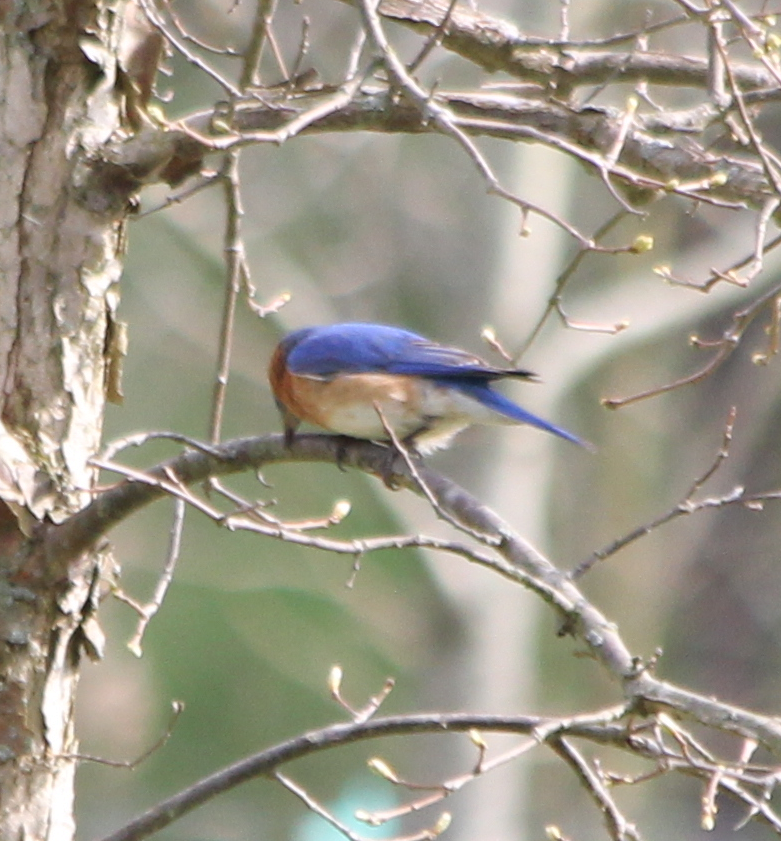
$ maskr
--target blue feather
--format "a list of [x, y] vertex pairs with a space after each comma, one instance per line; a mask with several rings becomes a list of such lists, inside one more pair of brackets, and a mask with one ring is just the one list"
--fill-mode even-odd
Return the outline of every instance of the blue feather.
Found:
[[378, 372], [435, 378], [474, 379], [486, 381], [509, 376], [529, 378], [533, 376], [529, 371], [491, 367], [479, 358], [463, 350], [433, 343], [418, 334], [391, 326], [357, 323], [307, 328], [292, 333], [283, 340], [289, 370], [295, 373], [327, 378], [343, 373]]
[[564, 439], [589, 449], [593, 449], [592, 445], [570, 432], [527, 411], [500, 393], [493, 390], [489, 386], [469, 383], [454, 383], [451, 379], [444, 383], [455, 388], [494, 411], [518, 422], [533, 426], [556, 435]]

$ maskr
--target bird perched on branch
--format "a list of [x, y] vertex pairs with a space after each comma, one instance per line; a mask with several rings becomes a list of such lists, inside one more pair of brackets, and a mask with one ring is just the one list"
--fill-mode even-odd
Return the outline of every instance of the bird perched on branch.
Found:
[[532, 372], [511, 368], [498, 368], [461, 349], [440, 345], [412, 332], [397, 327], [368, 323], [348, 323], [299, 329], [285, 336], [274, 351], [269, 368], [270, 385], [283, 418], [286, 444], [290, 445], [301, 420], [342, 435], [377, 441], [389, 441], [388, 426], [398, 439], [417, 453], [425, 454], [448, 445], [455, 434], [472, 424], [529, 424], [577, 444], [585, 444], [578, 437], [522, 408], [490, 387], [493, 381], [511, 377], [534, 381]]

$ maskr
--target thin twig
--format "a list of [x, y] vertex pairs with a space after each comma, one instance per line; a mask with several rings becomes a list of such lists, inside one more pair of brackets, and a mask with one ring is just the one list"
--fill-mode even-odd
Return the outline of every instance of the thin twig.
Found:
[[354, 832], [321, 804], [301, 786], [279, 771], [275, 771], [272, 776], [276, 781], [293, 794], [311, 811], [351, 841], [368, 841], [364, 837]]
[[393, 448], [401, 457], [414, 480], [425, 497], [439, 518], [487, 546], [497, 545], [496, 537], [475, 530], [456, 519], [440, 505], [435, 495], [425, 482], [414, 459], [409, 451], [398, 437], [394, 429], [385, 416], [380, 405], [375, 401], [374, 408], [389, 439]]
[[58, 758], [74, 760], [81, 762], [86, 761], [117, 768], [122, 768], [130, 770], [134, 770], [166, 744], [170, 738], [179, 717], [186, 707], [182, 701], [173, 701], [171, 705], [172, 711], [171, 716], [164, 732], [154, 743], [134, 760], [112, 760], [90, 754], [78, 753], [62, 755]]
[[598, 806], [604, 817], [610, 837], [616, 841], [640, 841], [640, 836], [635, 826], [628, 821], [623, 815], [600, 776], [589, 764], [582, 754], [574, 747], [568, 739], [560, 737], [549, 740], [549, 746], [559, 756], [574, 770], [588, 793]]
[[256, 8], [255, 17], [249, 43], [244, 52], [239, 87], [243, 92], [249, 88], [260, 84], [260, 67], [263, 50], [270, 27], [274, 9], [276, 4], [275, 0], [258, 0]]
[[733, 406], [726, 422], [721, 445], [712, 463], [702, 475], [695, 480], [680, 501], [671, 509], [650, 522], [637, 527], [601, 549], [594, 552], [571, 571], [570, 575], [573, 580], [580, 578], [596, 564], [615, 554], [622, 549], [666, 524], [680, 517], [702, 511], [721, 508], [738, 504], [751, 509], [759, 507], [766, 501], [775, 501], [781, 498], [781, 492], [777, 491], [748, 494], [742, 486], [738, 486], [723, 495], [696, 500], [695, 496], [720, 468], [728, 457], [733, 435], [736, 411]]
[[202, 50], [221, 56], [227, 56], [233, 58], [238, 58], [242, 56], [242, 52], [233, 48], [226, 46], [216, 46], [195, 35], [185, 26], [177, 13], [177, 10], [171, 0], [165, 0], [162, 4], [165, 8], [173, 26], [178, 34], [184, 41], [192, 44]]
[[703, 367], [691, 374], [674, 381], [621, 398], [604, 398], [601, 403], [608, 408], [615, 409], [683, 387], [701, 382], [713, 373], [734, 351], [739, 345], [742, 337], [752, 322], [766, 306], [773, 303], [781, 293], [781, 284], [776, 284], [770, 290], [759, 297], [746, 307], [734, 314], [730, 325], [719, 340], [705, 342], [694, 336], [691, 341], [695, 346], [716, 349], [715, 353]]
[[[542, 330], [550, 316], [560, 305], [564, 290], [584, 259], [593, 249], [590, 244], [581, 245], [577, 252], [556, 279], [553, 293], [549, 299], [545, 309], [537, 322], [532, 328], [528, 336], [522, 343], [514, 358], [516, 364], [529, 349]], [[619, 210], [599, 227], [591, 239], [592, 244], [597, 244], [627, 216], [625, 210]]]
[[439, 24], [433, 29], [419, 53], [407, 66], [407, 72], [411, 75], [415, 73], [434, 49], [440, 45], [445, 34], [448, 23], [457, 4], [458, 0], [449, 0], [449, 4]]
[[304, 15], [301, 24], [301, 35], [299, 45], [293, 65], [289, 72], [289, 76], [291, 87], [301, 71], [304, 61], [308, 54], [310, 46], [309, 36], [310, 24], [310, 19]]
[[[750, 253], [723, 270], [711, 269], [711, 277], [703, 283], [697, 283], [674, 276], [668, 266], [658, 266], [653, 271], [670, 284], [682, 287], [706, 294], [710, 292], [717, 283], [724, 282], [743, 288], [764, 268], [764, 257], [781, 244], [781, 235], [777, 236], [765, 245], [762, 245], [766, 232], [766, 226], [769, 219], [769, 212], [773, 202], [771, 198], [763, 206], [756, 230], [754, 250]], [[740, 277], [739, 271], [748, 267], [744, 277]], [[757, 248], [761, 248], [761, 253], [757, 252]]]
[[237, 98], [241, 95], [239, 88], [226, 78], [218, 71], [190, 49], [173, 35], [161, 17], [152, 0], [139, 0], [142, 7], [151, 25], [159, 31], [170, 45], [189, 63], [206, 74], [225, 90], [232, 97]]
[[146, 208], [131, 216], [131, 221], [139, 220], [161, 211], [182, 203], [199, 192], [212, 186], [222, 180], [222, 172], [218, 171], [202, 172], [187, 181], [185, 186], [179, 191], [168, 196], [163, 200]]
[[273, 776], [280, 767], [298, 758], [311, 755], [338, 745], [399, 734], [428, 732], [432, 733], [490, 731], [531, 734], [542, 728], [550, 732], [578, 734], [618, 745], [626, 744], [626, 730], [623, 726], [607, 723], [599, 711], [591, 721], [586, 715], [570, 718], [549, 719], [529, 716], [487, 716], [456, 714], [424, 714], [376, 719], [361, 723], [340, 723], [305, 733], [241, 760], [199, 781], [153, 807], [118, 830], [105, 837], [102, 841], [141, 841], [221, 793], [259, 776]]
[[226, 223], [224, 241], [224, 251], [227, 271], [222, 320], [220, 330], [218, 360], [213, 392], [209, 437], [211, 444], [220, 441], [225, 402], [229, 377], [236, 305], [243, 278], [249, 273], [241, 231], [241, 222], [243, 215], [239, 176], [239, 150], [227, 152], [223, 173], [226, 210]]
[[702, 475], [695, 479], [683, 498], [684, 502], [693, 500], [693, 498], [716, 473], [722, 466], [729, 456], [730, 449], [732, 444], [737, 411], [736, 407], [732, 406], [729, 411], [727, 419], [725, 423], [721, 444], [712, 463]]
[[773, 187], [776, 196], [781, 196], [781, 176], [778, 159], [766, 147], [762, 138], [756, 128], [753, 120], [743, 99], [743, 95], [728, 57], [724, 44], [717, 38], [714, 43], [724, 62], [724, 67], [732, 94], [744, 127], [750, 139], [752, 145], [760, 160], [769, 184]]
[[216, 523], [235, 531], [240, 530], [252, 532], [296, 544], [355, 557], [373, 552], [414, 547], [445, 551], [468, 558], [478, 563], [492, 565], [492, 559], [478, 550], [456, 542], [419, 535], [404, 535], [344, 540], [310, 536], [297, 528], [295, 523], [290, 524], [279, 522], [273, 524], [260, 522], [245, 509], [225, 513], [191, 493], [178, 481], [172, 478], [174, 474], [163, 477], [104, 460], [96, 459], [92, 463], [97, 467], [117, 473], [136, 483], [145, 484], [184, 501]]
[[135, 433], [116, 439], [108, 444], [98, 457], [99, 461], [110, 461], [125, 449], [139, 447], [151, 441], [165, 440], [175, 442], [211, 456], [219, 457], [218, 450], [199, 440], [176, 432], [160, 431]]
[[336, 665], [330, 670], [328, 682], [329, 690], [332, 697], [338, 704], [350, 714], [352, 721], [357, 723], [368, 721], [379, 709], [390, 694], [395, 685], [395, 679], [391, 677], [386, 678], [382, 688], [379, 692], [369, 698], [362, 708], [357, 708], [346, 700], [341, 691], [343, 676], [342, 666]]
[[172, 581], [176, 565], [180, 554], [186, 507], [183, 499], [175, 499], [173, 520], [171, 526], [168, 551], [164, 567], [150, 601], [144, 604], [134, 604], [135, 608], [139, 614], [139, 620], [134, 634], [127, 644], [128, 649], [137, 657], [142, 657], [142, 641], [147, 628], [151, 620], [160, 609], [168, 589]]

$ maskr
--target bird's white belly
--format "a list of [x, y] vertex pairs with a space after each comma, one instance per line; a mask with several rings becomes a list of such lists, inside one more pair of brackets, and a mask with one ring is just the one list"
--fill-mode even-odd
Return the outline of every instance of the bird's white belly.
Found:
[[397, 379], [397, 387], [381, 391], [372, 402], [344, 400], [333, 406], [328, 417], [328, 428], [348, 436], [378, 440], [387, 440], [386, 423], [400, 440], [415, 434], [415, 447], [424, 454], [445, 446], [455, 434], [475, 422], [497, 422], [496, 414], [463, 393], [428, 382], [413, 381], [405, 387], [400, 387]]
[[456, 433], [473, 423], [495, 423], [507, 420], [457, 389], [447, 388], [421, 378], [373, 373], [342, 375], [330, 381], [298, 377], [296, 396], [300, 416], [334, 432], [353, 437], [375, 440], [388, 440], [386, 423], [400, 440], [414, 435], [414, 446], [424, 454], [446, 445]]

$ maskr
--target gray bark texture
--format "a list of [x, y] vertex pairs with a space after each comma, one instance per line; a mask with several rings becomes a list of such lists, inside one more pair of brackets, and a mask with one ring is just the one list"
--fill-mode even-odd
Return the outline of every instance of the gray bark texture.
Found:
[[121, 197], [91, 188], [91, 160], [119, 127], [120, 112], [114, 59], [124, 3], [93, 0], [28, 0], [23, 3], [0, 3], [0, 385], [0, 738], [0, 838], [16, 841], [65, 841], [74, 835], [73, 790], [76, 745], [73, 727], [74, 696], [80, 652], [100, 648], [99, 632], [91, 615], [101, 553], [54, 560], [41, 537], [47, 524], [58, 523], [90, 501], [95, 472], [89, 462], [99, 445], [110, 364], [126, 202]]

